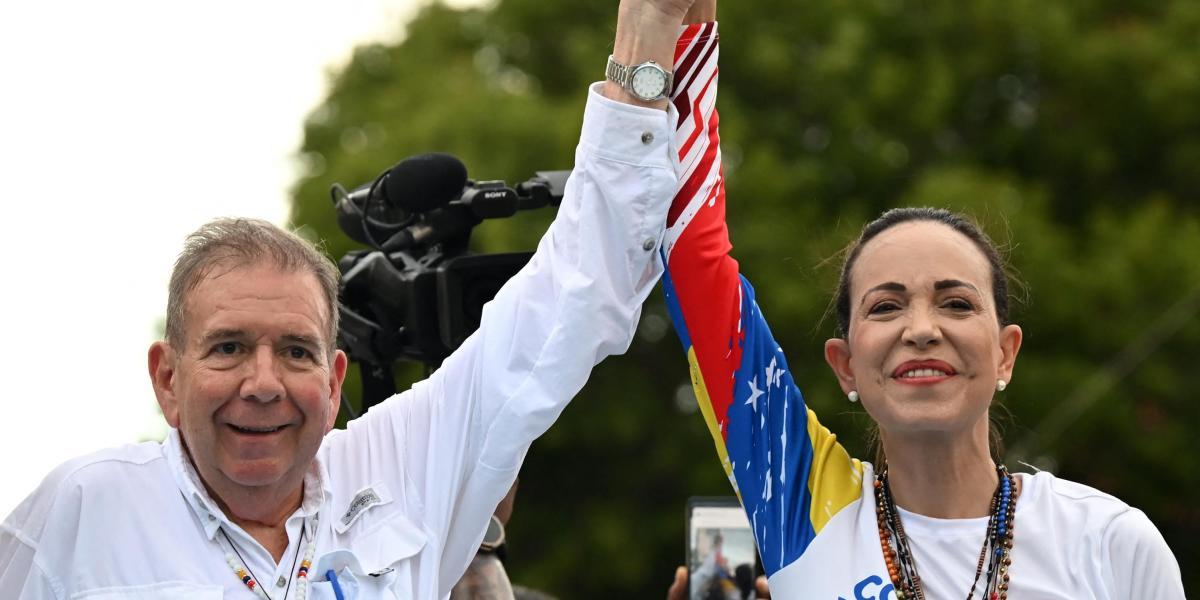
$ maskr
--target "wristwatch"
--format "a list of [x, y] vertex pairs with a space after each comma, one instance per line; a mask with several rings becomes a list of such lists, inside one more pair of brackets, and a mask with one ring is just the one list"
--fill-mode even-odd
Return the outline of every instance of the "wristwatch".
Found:
[[614, 82], [640, 100], [650, 102], [666, 99], [671, 88], [672, 78], [672, 73], [664, 69], [654, 61], [648, 61], [635, 65], [630, 66], [619, 64], [611, 54], [608, 59], [606, 71], [606, 79]]

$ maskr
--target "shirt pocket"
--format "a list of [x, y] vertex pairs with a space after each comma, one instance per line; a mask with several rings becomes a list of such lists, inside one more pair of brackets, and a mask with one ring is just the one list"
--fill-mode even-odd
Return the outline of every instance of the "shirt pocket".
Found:
[[72, 595], [71, 600], [221, 600], [223, 596], [223, 587], [219, 585], [208, 585], [184, 582], [165, 582], [138, 586], [127, 586], [98, 589], [81, 592]]
[[391, 515], [385, 520], [372, 526], [370, 530], [352, 541], [350, 550], [336, 550], [316, 558], [310, 579], [309, 600], [335, 599], [332, 584], [325, 573], [332, 568], [347, 599], [369, 600], [379, 598], [413, 598], [417, 592], [414, 559], [428, 543], [428, 535], [402, 515]]
[[351, 543], [352, 548], [367, 574], [383, 572], [390, 568], [394, 570], [398, 564], [417, 555], [425, 546], [428, 540], [427, 534], [403, 515], [395, 514]]

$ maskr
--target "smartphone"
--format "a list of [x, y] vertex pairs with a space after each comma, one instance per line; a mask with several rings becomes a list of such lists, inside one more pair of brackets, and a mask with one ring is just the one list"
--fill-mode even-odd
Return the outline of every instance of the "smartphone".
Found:
[[688, 600], [746, 600], [755, 598], [754, 581], [762, 572], [750, 523], [737, 497], [692, 497], [688, 499], [686, 517], [686, 563], [689, 571]]

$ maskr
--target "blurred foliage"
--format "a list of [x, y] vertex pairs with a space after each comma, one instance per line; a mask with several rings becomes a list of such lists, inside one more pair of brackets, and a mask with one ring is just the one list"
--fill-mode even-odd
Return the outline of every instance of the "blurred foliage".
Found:
[[[1192, 0], [999, 1], [813, 0], [797, 5], [729, 2], [722, 7], [722, 114], [732, 234], [736, 252], [813, 407], [856, 455], [865, 456], [866, 415], [844, 402], [820, 355], [834, 325], [824, 315], [842, 247], [871, 216], [894, 205], [940, 205], [972, 214], [1008, 249], [1014, 269], [1031, 291], [1013, 312], [1027, 334], [1014, 382], [1003, 396], [1010, 466], [1024, 460], [1114, 494], [1145, 511], [1163, 532], [1183, 567], [1187, 589], [1200, 587], [1200, 470], [1192, 452], [1200, 407], [1189, 384], [1200, 349], [1200, 5]], [[501, 0], [489, 8], [460, 10], [430, 4], [409, 25], [402, 43], [361, 47], [347, 67], [333, 74], [332, 92], [307, 121], [292, 218], [325, 240], [335, 258], [355, 246], [336, 229], [327, 191], [334, 181], [357, 186], [404, 156], [442, 150], [461, 157], [476, 178], [521, 181], [540, 169], [570, 168], [588, 83], [600, 78], [614, 27], [616, 1]], [[510, 570], [515, 580], [567, 597], [661, 597], [683, 555], [683, 505], [688, 495], [729, 493], [688, 387], [685, 360], [658, 296], [650, 301], [631, 352], [598, 366], [586, 389], [527, 456], [510, 533]], [[478, 227], [473, 244], [480, 251], [530, 250], [552, 216], [548, 210]], [[414, 365], [400, 374], [404, 387], [424, 372]]]

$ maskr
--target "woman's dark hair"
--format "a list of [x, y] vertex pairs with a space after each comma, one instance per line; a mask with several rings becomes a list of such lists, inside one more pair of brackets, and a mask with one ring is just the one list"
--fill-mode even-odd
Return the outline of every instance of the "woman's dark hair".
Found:
[[884, 231], [902, 223], [926, 221], [946, 225], [970, 239], [989, 261], [992, 278], [992, 291], [1000, 326], [1009, 324], [1009, 309], [1008, 280], [1003, 261], [994, 243], [974, 222], [963, 216], [944, 209], [924, 207], [891, 208], [865, 226], [857, 240], [850, 246], [841, 270], [835, 298], [835, 311], [839, 327], [839, 334], [844, 338], [848, 336], [850, 317], [850, 273], [864, 245]]

